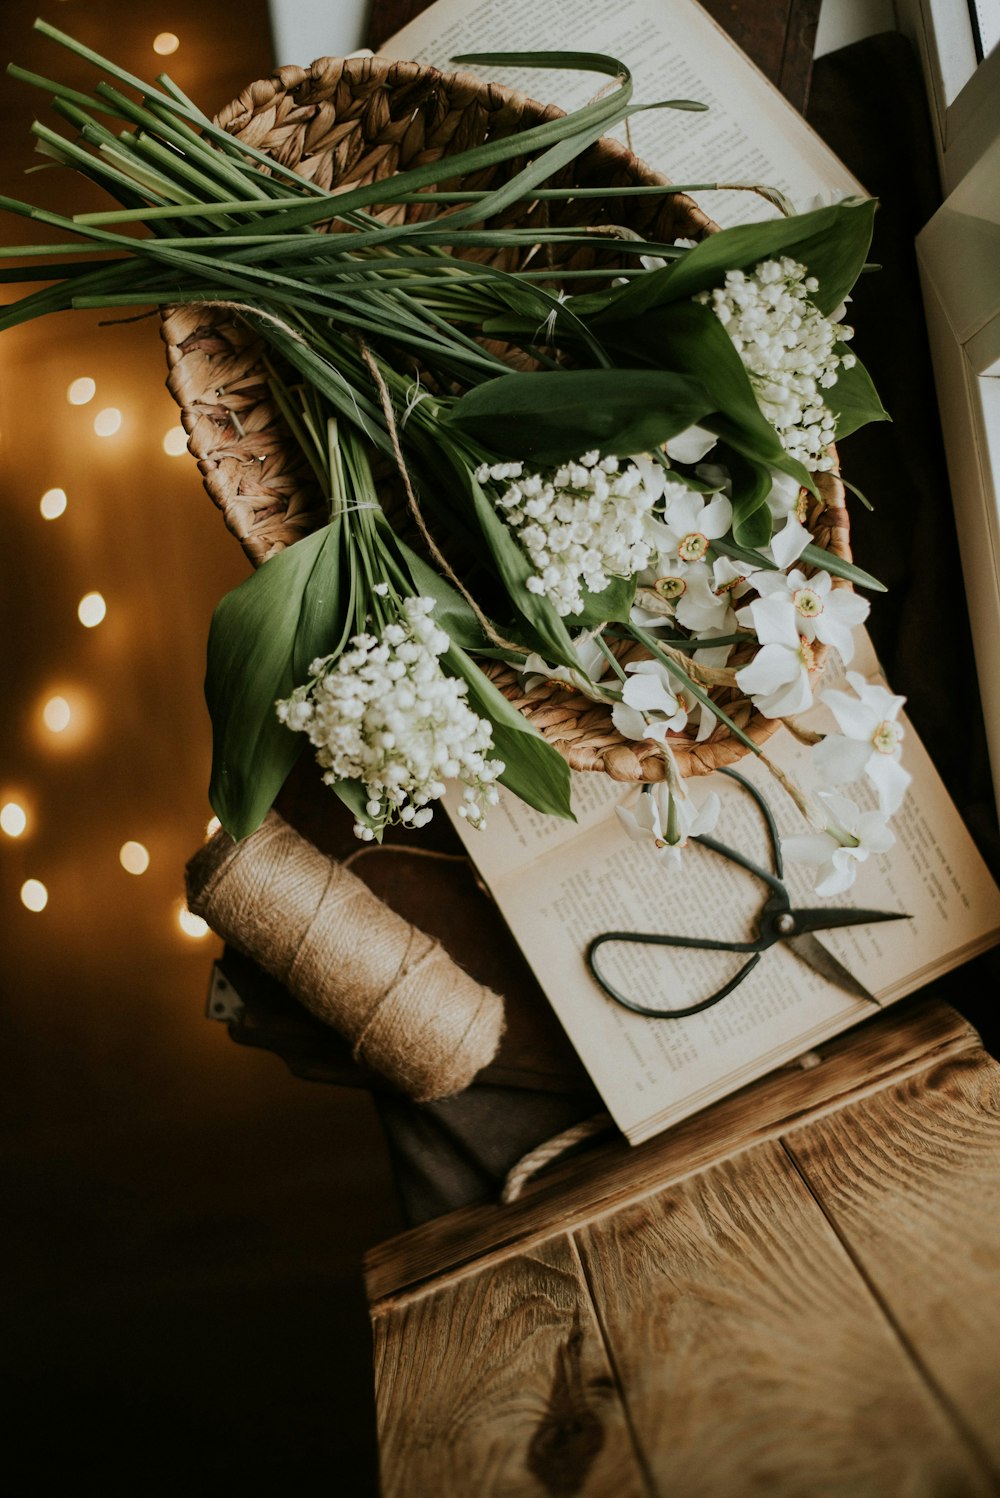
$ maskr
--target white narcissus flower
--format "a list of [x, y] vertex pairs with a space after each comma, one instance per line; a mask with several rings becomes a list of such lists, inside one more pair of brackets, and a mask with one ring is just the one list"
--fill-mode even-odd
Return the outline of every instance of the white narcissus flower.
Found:
[[659, 570], [697, 563], [704, 560], [712, 541], [727, 535], [732, 523], [732, 504], [725, 495], [717, 494], [707, 503], [697, 491], [678, 485], [669, 485], [663, 522], [657, 525], [658, 552], [649, 565]]
[[815, 866], [817, 870], [815, 890], [820, 897], [843, 893], [853, 885], [859, 865], [872, 855], [885, 853], [895, 844], [895, 838], [886, 825], [887, 815], [881, 811], [861, 812], [854, 802], [833, 792], [826, 791], [817, 793], [827, 808], [828, 819], [825, 831], [798, 835], [781, 839], [783, 857]]
[[667, 455], [674, 461], [689, 464], [698, 464], [716, 444], [718, 440], [716, 435], [697, 425], [693, 425], [664, 443]]
[[690, 795], [680, 797], [664, 783], [644, 787], [634, 810], [617, 806], [616, 814], [630, 839], [650, 845], [659, 859], [676, 867], [681, 867], [681, 850], [691, 837], [710, 833], [715, 828], [720, 812], [719, 797], [710, 792], [699, 805]]
[[524, 689], [530, 693], [545, 680], [557, 681], [572, 687], [597, 700], [605, 700], [605, 692], [601, 689], [595, 694], [594, 687], [607, 668], [607, 659], [595, 638], [585, 634], [577, 637], [573, 642], [574, 651], [579, 662], [579, 669], [572, 669], [564, 666], [552, 667], [537, 653], [529, 653], [520, 669], [524, 682]]
[[726, 557], [718, 557], [710, 568], [705, 564], [687, 569], [681, 580], [686, 585], [676, 598], [675, 611], [677, 621], [694, 635], [733, 633], [736, 617], [732, 607], [735, 600], [746, 591], [751, 575], [756, 581], [757, 573], [753, 567]]
[[[791, 606], [795, 613], [795, 623], [799, 635], [835, 647], [846, 665], [851, 659], [855, 648], [851, 632], [869, 616], [870, 604], [848, 588], [834, 589], [830, 574], [821, 570], [808, 578], [800, 569], [787, 573], [761, 572], [753, 579], [763, 605], [752, 615], [756, 623], [765, 613]], [[740, 622], [750, 624], [750, 609], [740, 609], [738, 616]]]
[[687, 709], [673, 689], [667, 671], [657, 660], [630, 662], [625, 668], [629, 678], [622, 686], [622, 700], [612, 708], [612, 720], [615, 727], [624, 737], [636, 740], [650, 739], [664, 743], [669, 732], [682, 732], [687, 723]]
[[841, 733], [827, 735], [813, 751], [813, 762], [826, 781], [836, 786], [867, 775], [878, 793], [880, 809], [884, 815], [892, 815], [902, 803], [911, 777], [899, 762], [904, 729], [896, 720], [905, 700], [879, 684], [869, 684], [858, 672], [849, 672], [846, 679], [856, 695], [829, 689], [820, 695], [833, 713]]
[[814, 539], [812, 534], [799, 520], [795, 513], [789, 513], [782, 528], [774, 532], [768, 547], [763, 550], [768, 554], [779, 568], [786, 569], [799, 559], [805, 549]]
[[812, 704], [811, 674], [816, 670], [816, 654], [812, 643], [800, 634], [796, 626], [797, 615], [793, 606], [769, 607], [773, 601], [757, 599], [748, 607], [761, 647], [751, 662], [736, 673], [737, 684], [765, 717], [776, 718], [799, 714]]

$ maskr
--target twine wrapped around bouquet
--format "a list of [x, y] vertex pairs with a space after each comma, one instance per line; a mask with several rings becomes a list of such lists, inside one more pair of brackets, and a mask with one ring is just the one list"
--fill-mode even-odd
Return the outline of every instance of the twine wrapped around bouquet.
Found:
[[[464, 73], [446, 73], [410, 62], [324, 58], [307, 68], [284, 67], [245, 90], [217, 119], [227, 131], [327, 190], [354, 188], [560, 116], [561, 110]], [[170, 369], [168, 386], [177, 403], [208, 492], [255, 566], [328, 522], [328, 504], [269, 392], [262, 342], [244, 322], [236, 304], [182, 305], [167, 310], [161, 323]], [[503, 692], [577, 770], [598, 770], [626, 783], [662, 780], [668, 770], [658, 744], [624, 739], [613, 727], [609, 709], [554, 681], [526, 692], [518, 672], [499, 663], [484, 667]], [[613, 246], [616, 226], [624, 226], [652, 241], [699, 240], [717, 228], [687, 195], [678, 193], [634, 197], [521, 202], [492, 221], [493, 227], [581, 225], [608, 230], [607, 251], [569, 244], [545, 244], [545, 270], [618, 269]], [[618, 142], [605, 137], [551, 178], [552, 187], [631, 186], [666, 182]], [[816, 475], [821, 501], [810, 500], [807, 522], [817, 545], [851, 560], [843, 486], [833, 474]], [[703, 742], [672, 733], [669, 741], [681, 774], [702, 774], [731, 763], [748, 751], [721, 722]], [[780, 725], [758, 713], [734, 687], [715, 697], [737, 727], [761, 746]], [[526, 244], [466, 253], [512, 272], [538, 256], [538, 246]], [[524, 165], [516, 158], [466, 176], [463, 188], [482, 190], [498, 187]], [[419, 219], [433, 212], [433, 192], [427, 204], [398, 204], [377, 213], [385, 223]], [[730, 663], [737, 668], [750, 658], [751, 648], [741, 646]]]
[[419, 1102], [439, 1099], [460, 1092], [494, 1056], [503, 1027], [503, 999], [468, 976], [435, 941], [392, 911], [352, 872], [316, 849], [272, 810], [257, 831], [237, 844], [222, 829], [188, 862], [187, 903], [212, 929], [279, 979], [305, 1007], [352, 1042], [354, 1056]]

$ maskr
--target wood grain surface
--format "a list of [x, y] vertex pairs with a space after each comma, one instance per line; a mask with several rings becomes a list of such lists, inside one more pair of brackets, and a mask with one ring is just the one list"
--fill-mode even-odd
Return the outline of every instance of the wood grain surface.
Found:
[[647, 1498], [650, 1489], [638, 1463], [624, 1411], [595, 1320], [573, 1243], [561, 1234], [532, 1253], [510, 1257], [489, 1274], [457, 1282], [374, 1318], [376, 1378], [379, 1398], [383, 1498], [588, 1498], [614, 1493], [617, 1498]]
[[785, 1146], [925, 1373], [1000, 1474], [1000, 1070], [985, 1054], [958, 1057], [849, 1106], [789, 1136]]
[[910, 1001], [819, 1048], [820, 1063], [807, 1071], [796, 1065], [773, 1073], [643, 1145], [632, 1149], [622, 1142], [571, 1161], [553, 1171], [510, 1207], [490, 1206], [464, 1208], [377, 1246], [365, 1257], [366, 1282], [370, 1303], [406, 1294], [432, 1277], [481, 1267], [489, 1255], [501, 1256], [513, 1246], [551, 1233], [554, 1224], [566, 1229], [694, 1172], [708, 1164], [768, 1139], [953, 1055], [965, 1055], [979, 1046], [973, 1028], [948, 1006], [932, 999]]
[[772, 1141], [598, 1221], [578, 1233], [580, 1250], [627, 1406], [659, 1494], [698, 1498], [751, 1493], [889, 1498], [904, 1494], [980, 1494], [994, 1490], [875, 1305], [863, 1281], [778, 1142]]

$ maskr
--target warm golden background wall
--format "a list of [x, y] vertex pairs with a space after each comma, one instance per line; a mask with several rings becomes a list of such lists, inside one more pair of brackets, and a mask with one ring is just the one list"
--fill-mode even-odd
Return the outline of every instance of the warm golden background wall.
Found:
[[[110, 328], [86, 311], [20, 327], [0, 337], [0, 465], [4, 494], [0, 801], [23, 804], [29, 823], [20, 838], [0, 837], [0, 900], [4, 933], [0, 1161], [6, 1294], [2, 1404], [11, 1421], [0, 1468], [0, 1491], [33, 1496], [90, 1486], [104, 1493], [307, 1492], [317, 1472], [340, 1473], [334, 1492], [366, 1493], [373, 1451], [367, 1335], [358, 1265], [361, 1250], [397, 1225], [380, 1139], [367, 1096], [295, 1081], [274, 1056], [238, 1049], [202, 1015], [216, 939], [185, 936], [176, 919], [184, 864], [205, 832], [210, 736], [201, 690], [207, 628], [216, 599], [246, 575], [246, 562], [202, 491], [193, 458], [165, 453], [162, 438], [177, 425], [155, 318]], [[263, 0], [225, 6], [213, 0], [45, 0], [44, 17], [144, 77], [165, 69], [210, 112], [271, 68], [271, 43]], [[38, 92], [7, 78], [0, 80], [0, 191], [72, 212], [100, 206], [94, 189], [59, 168], [33, 174], [32, 118], [59, 124]], [[39, 0], [4, 0], [0, 57], [88, 89], [93, 72], [31, 32]], [[106, 619], [89, 630], [77, 620], [78, 600], [94, 589], [106, 599]], [[149, 849], [149, 871], [137, 877], [122, 870], [118, 850], [129, 839]], [[66, 699], [73, 718], [59, 734], [44, 727], [43, 706], [54, 695]], [[47, 908], [29, 913], [18, 894], [29, 877], [46, 884]], [[0, 229], [4, 243], [42, 239], [35, 227], [5, 216]], [[65, 512], [46, 521], [39, 501], [53, 487], [66, 491]], [[95, 435], [95, 416], [111, 407], [122, 414], [114, 436]], [[89, 403], [70, 404], [66, 389], [81, 377], [97, 386]], [[179, 38], [174, 54], [158, 58], [151, 44], [164, 31]]]

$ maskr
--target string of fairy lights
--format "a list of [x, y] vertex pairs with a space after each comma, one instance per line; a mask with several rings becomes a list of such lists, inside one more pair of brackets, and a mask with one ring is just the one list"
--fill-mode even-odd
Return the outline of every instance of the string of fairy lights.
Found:
[[[41, 721], [47, 733], [56, 737], [69, 734], [81, 714], [81, 708], [62, 694], [52, 694], [41, 706]], [[35, 819], [29, 807], [21, 799], [9, 798], [0, 807], [0, 831], [11, 840], [30, 839]], [[79, 624], [88, 631], [98, 628], [108, 617], [108, 603], [101, 592], [92, 589], [81, 597], [76, 610]], [[123, 843], [118, 852], [119, 865], [129, 876], [140, 877], [150, 869], [151, 861], [150, 851], [141, 841], [130, 839]], [[70, 501], [65, 488], [55, 487], [46, 490], [39, 499], [38, 510], [43, 522], [56, 522], [68, 512]], [[41, 879], [33, 876], [25, 879], [20, 888], [20, 901], [27, 911], [40, 915], [49, 905], [49, 889]], [[96, 410], [92, 420], [93, 433], [100, 438], [112, 438], [122, 430], [124, 418], [120, 408], [108, 406]], [[66, 399], [71, 406], [83, 407], [95, 402], [98, 394], [97, 382], [89, 376], [81, 376], [71, 381], [66, 391]], [[178, 928], [188, 937], [199, 939], [208, 934], [209, 927], [180, 900], [174, 905]], [[187, 440], [183, 427], [176, 424], [162, 438], [162, 450], [169, 456], [178, 456], [186, 452]], [[177, 39], [165, 33], [156, 39], [154, 49], [164, 53], [175, 49]], [[219, 827], [214, 817], [205, 830], [209, 836]]]
[[[86, 710], [59, 692], [43, 701], [40, 717], [45, 733], [54, 737], [69, 736]], [[0, 807], [0, 834], [9, 839], [30, 841], [37, 819], [28, 797], [9, 796]], [[108, 615], [108, 602], [100, 591], [92, 590], [81, 596], [76, 609], [79, 624], [88, 631], [101, 627]], [[118, 862], [127, 875], [141, 877], [151, 868], [151, 852], [142, 842], [129, 838], [118, 849]], [[43, 880], [33, 875], [24, 879], [19, 892], [21, 905], [28, 911], [39, 915], [49, 907], [50, 892]], [[38, 501], [38, 511], [43, 522], [56, 522], [67, 513], [71, 500], [64, 487], [47, 488]], [[118, 406], [96, 407], [91, 423], [96, 438], [113, 439], [123, 428], [124, 416]], [[71, 380], [65, 395], [70, 406], [85, 407], [97, 402], [98, 384], [91, 376], [82, 375]], [[176, 924], [185, 936], [198, 940], [209, 933], [205, 922], [188, 910], [183, 900], [175, 902]], [[185, 453], [188, 442], [183, 427], [177, 425], [169, 429], [162, 438], [163, 452], [172, 457]], [[173, 55], [181, 44], [173, 32], [161, 32], [152, 39], [152, 51], [162, 58]], [[214, 817], [205, 830], [210, 836], [220, 825]]]

